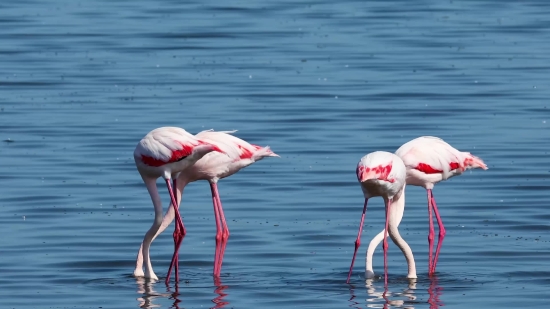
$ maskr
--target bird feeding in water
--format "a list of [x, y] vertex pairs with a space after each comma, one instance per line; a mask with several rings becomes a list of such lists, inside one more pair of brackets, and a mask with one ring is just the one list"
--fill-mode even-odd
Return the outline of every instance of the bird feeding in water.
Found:
[[[176, 260], [180, 245], [186, 232], [176, 204], [174, 189], [177, 185], [176, 179], [179, 173], [190, 167], [205, 155], [213, 151], [224, 153], [216, 146], [197, 138], [183, 129], [175, 127], [163, 127], [151, 130], [138, 144], [134, 152], [134, 158], [137, 169], [141, 176], [151, 197], [155, 211], [155, 218], [152, 226], [146, 233], [143, 241], [146, 245], [142, 258], [145, 264], [145, 273], [141, 268], [134, 271], [135, 276], [159, 280], [153, 271], [149, 255], [149, 247], [150, 241], [161, 226], [163, 215], [162, 202], [155, 182], [160, 176], [165, 180], [173, 207], [176, 214], [176, 221], [174, 235], [174, 253], [172, 259], [172, 263]], [[170, 271], [166, 279], [167, 284], [170, 276]], [[176, 281], [179, 276], [176, 268]], [[171, 182], [173, 178], [173, 186]]]
[[[216, 244], [213, 275], [219, 277], [222, 268], [221, 267], [229, 233], [220, 197], [219, 196], [217, 184], [219, 180], [230, 176], [236, 173], [240, 170], [266, 157], [280, 157], [269, 149], [269, 147], [263, 147], [251, 144], [243, 140], [232, 135], [235, 131], [218, 131], [208, 130], [197, 133], [196, 138], [216, 146], [223, 151], [223, 153], [215, 152], [208, 153], [194, 164], [178, 175], [176, 188], [176, 199], [178, 207], [183, 193], [184, 187], [189, 183], [200, 180], [205, 180], [210, 183], [216, 223]], [[152, 241], [166, 229], [169, 224], [173, 221], [175, 213], [173, 207], [169, 207], [160, 227], [152, 238], [145, 238], [139, 250], [136, 263], [136, 271], [142, 270], [143, 261], [142, 256], [148, 256], [149, 252], [143, 253], [143, 251], [149, 248]], [[178, 260], [176, 255], [176, 259], [170, 267], [178, 265]]]
[[[437, 262], [442, 244], [446, 231], [440, 216], [432, 191], [436, 183], [443, 181], [455, 176], [461, 175], [465, 170], [479, 168], [486, 170], [489, 169], [484, 162], [479, 158], [467, 152], [461, 152], [439, 138], [430, 136], [423, 136], [412, 140], [404, 144], [394, 153], [402, 159], [407, 169], [406, 182], [407, 185], [419, 186], [427, 190], [429, 221], [429, 233], [428, 237], [429, 247], [429, 261], [428, 270], [429, 274], [435, 273]], [[439, 237], [435, 255], [432, 261], [433, 246], [435, 235], [432, 213], [432, 208], [438, 223], [439, 229]], [[369, 246], [368, 252], [373, 252], [382, 239], [385, 232], [383, 229], [373, 240]]]
[[[401, 237], [397, 229], [402, 217], [404, 208], [404, 193], [406, 174], [406, 169], [402, 160], [394, 154], [382, 151], [376, 151], [365, 156], [359, 161], [356, 171], [357, 177], [365, 198], [363, 210], [358, 234], [355, 244], [355, 248], [347, 280], [349, 284], [357, 251], [360, 245], [360, 239], [367, 207], [367, 203], [370, 198], [379, 196], [383, 198], [385, 202], [386, 217], [385, 226], [385, 231], [390, 231], [391, 238], [402, 251], [406, 257], [409, 267], [408, 278], [416, 278], [416, 272], [414, 258], [411, 250], [407, 243]], [[384, 250], [384, 263], [385, 283], [387, 286], [387, 249], [388, 251], [387, 237], [384, 237], [383, 252]]]

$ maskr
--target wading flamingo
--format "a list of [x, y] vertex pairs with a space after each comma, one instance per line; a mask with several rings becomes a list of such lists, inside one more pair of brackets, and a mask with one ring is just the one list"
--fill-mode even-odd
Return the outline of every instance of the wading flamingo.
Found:
[[[177, 205], [179, 206], [184, 187], [189, 183], [200, 180], [206, 180], [210, 183], [216, 223], [216, 243], [214, 267], [213, 275], [217, 277], [220, 275], [222, 262], [226, 244], [229, 236], [229, 230], [227, 226], [220, 198], [218, 193], [217, 182], [221, 179], [233, 175], [241, 169], [250, 165], [255, 162], [267, 157], [280, 157], [271, 151], [269, 147], [262, 147], [251, 144], [232, 135], [235, 131], [218, 131], [208, 130], [197, 133], [196, 138], [214, 145], [223, 151], [225, 154], [213, 152], [206, 155], [192, 166], [181, 173], [177, 179], [176, 190]], [[148, 256], [151, 242], [167, 228], [174, 218], [174, 207], [169, 207], [160, 227], [152, 238], [145, 238], [138, 252], [136, 264], [136, 272], [142, 269], [143, 261], [142, 256]], [[176, 256], [175, 265], [177, 267], [178, 261]]]
[[[420, 186], [427, 190], [428, 207], [429, 217], [429, 234], [428, 238], [429, 246], [429, 274], [435, 273], [436, 265], [441, 247], [446, 231], [440, 216], [432, 191], [435, 184], [439, 182], [461, 174], [468, 169], [480, 168], [487, 170], [486, 164], [479, 158], [470, 154], [469, 152], [462, 152], [454, 148], [440, 138], [429, 136], [423, 136], [412, 140], [404, 144], [394, 153], [401, 158], [405, 164], [407, 169], [407, 174], [406, 181], [407, 185]], [[439, 235], [438, 244], [435, 252], [435, 256], [432, 261], [433, 244], [435, 236], [432, 213], [432, 206], [439, 226]], [[384, 232], [383, 230], [371, 241], [368, 250], [373, 252], [382, 239]]]
[[[357, 177], [364, 195], [365, 199], [358, 235], [355, 244], [355, 248], [348, 276], [347, 283], [349, 283], [358, 249], [360, 245], [360, 239], [364, 222], [368, 199], [373, 197], [380, 196], [384, 199], [385, 203], [386, 213], [385, 231], [389, 229], [391, 238], [402, 251], [407, 259], [409, 266], [409, 278], [416, 278], [416, 273], [413, 254], [410, 248], [400, 235], [397, 228], [403, 214], [405, 200], [404, 193], [406, 174], [406, 169], [402, 160], [394, 154], [382, 151], [377, 151], [364, 156], [359, 162], [356, 171]], [[385, 285], [387, 285], [387, 248], [388, 250], [387, 238], [384, 238], [384, 259]]]
[[[223, 152], [216, 145], [208, 143], [177, 127], [161, 127], [151, 131], [139, 142], [134, 152], [134, 158], [137, 169], [141, 176], [151, 197], [155, 211], [155, 219], [151, 227], [144, 236], [145, 250], [145, 255], [140, 257], [145, 263], [145, 274], [140, 267], [133, 272], [136, 277], [143, 277], [158, 280], [153, 270], [149, 256], [149, 249], [150, 241], [161, 226], [163, 212], [161, 199], [157, 188], [156, 181], [160, 176], [165, 180], [172, 203], [175, 205], [174, 191], [170, 179], [174, 179], [174, 187], [176, 187], [176, 178], [178, 174], [191, 166], [205, 155], [211, 152]], [[179, 247], [186, 232], [181, 218], [176, 207], [177, 222], [174, 234], [174, 242], [175, 246], [172, 261], [177, 259]], [[171, 270], [169, 270], [166, 280], [168, 283]], [[176, 269], [176, 279], [178, 274]], [[219, 155], [226, 156], [224, 153]]]

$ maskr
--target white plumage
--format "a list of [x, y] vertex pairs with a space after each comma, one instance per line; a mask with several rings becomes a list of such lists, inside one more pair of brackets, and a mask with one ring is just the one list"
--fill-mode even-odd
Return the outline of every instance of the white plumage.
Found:
[[[247, 166], [266, 157], [280, 157], [271, 151], [269, 147], [261, 147], [249, 143], [232, 135], [235, 131], [219, 131], [208, 130], [198, 133], [195, 137], [207, 143], [214, 145], [224, 153], [212, 152], [205, 155], [194, 164], [181, 173], [180, 173], [175, 185], [176, 188], [177, 202], [178, 207], [184, 188], [188, 183], [200, 180], [205, 180], [209, 181], [212, 193], [217, 230], [216, 237], [216, 253], [214, 265], [214, 275], [219, 277], [225, 248], [229, 233], [218, 192], [217, 185], [218, 180], [232, 175]], [[135, 272], [141, 271], [144, 262], [142, 257], [149, 256], [149, 247], [152, 241], [165, 230], [173, 220], [175, 215], [173, 207], [169, 207], [160, 227], [153, 237], [144, 239], [138, 253]], [[178, 261], [176, 257], [172, 264], [177, 265]]]

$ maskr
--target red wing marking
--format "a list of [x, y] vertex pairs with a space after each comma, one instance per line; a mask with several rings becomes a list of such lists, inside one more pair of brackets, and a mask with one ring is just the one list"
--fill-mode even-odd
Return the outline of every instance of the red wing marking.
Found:
[[[443, 171], [434, 168], [428, 164], [423, 163], [419, 163], [416, 167], [415, 169], [420, 171], [426, 174], [433, 174], [442, 173]], [[460, 164], [455, 162], [451, 162], [450, 165], [450, 170], [454, 170], [460, 167]]]
[[361, 177], [364, 172], [364, 169], [366, 169], [362, 166], [358, 165], [356, 169], [356, 175], [359, 181], [361, 181]]
[[442, 171], [443, 170], [438, 170], [427, 164], [421, 163], [419, 163], [415, 169], [416, 169], [427, 174], [432, 174], [441, 173]]
[[245, 148], [240, 145], [238, 145], [238, 146], [241, 151], [240, 159], [248, 159], [252, 158], [253, 154], [254, 153], [246, 148]]
[[367, 167], [363, 166], [358, 166], [356, 170], [357, 178], [358, 176], [359, 181], [361, 181], [363, 174], [371, 173], [379, 177], [376, 178], [379, 180], [387, 181], [392, 183], [396, 180], [392, 179], [388, 179], [389, 173], [390, 173], [392, 168], [392, 164], [388, 164], [390, 165], [384, 166], [380, 165], [376, 167], [372, 168]]
[[453, 162], [451, 162], [450, 165], [450, 169], [453, 170], [458, 169], [460, 167], [459, 163]]
[[378, 178], [379, 180], [383, 180], [388, 181], [388, 179], [387, 178], [391, 170], [392, 166], [390, 163], [389, 165], [385, 166], [380, 165], [380, 166], [377, 167], [372, 169], [374, 172], [379, 173], [380, 176]]
[[182, 149], [172, 151], [171, 156], [167, 161], [148, 156], [142, 155], [141, 159], [143, 163], [150, 166], [157, 167], [170, 163], [176, 162], [188, 156], [192, 153], [193, 149], [193, 147], [188, 145], [180, 144], [182, 147]]

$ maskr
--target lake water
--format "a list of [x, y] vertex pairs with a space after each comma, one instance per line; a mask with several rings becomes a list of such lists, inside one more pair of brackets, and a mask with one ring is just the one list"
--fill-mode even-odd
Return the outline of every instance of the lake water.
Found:
[[[550, 25], [548, 1], [303, 1], [124, 1], [24, 0], [0, 3], [0, 234], [1, 308], [393, 308], [541, 308], [550, 298], [550, 228], [549, 101]], [[271, 146], [282, 158], [267, 158], [220, 182], [219, 188], [231, 234], [226, 251], [220, 283], [212, 281], [215, 225], [208, 183], [199, 181], [188, 186], [181, 207], [188, 233], [181, 248], [179, 294], [172, 286], [132, 278], [138, 247], [153, 220], [153, 207], [131, 156], [137, 143], [148, 131], [161, 126], [180, 126], [193, 133], [206, 129], [227, 130], [238, 129], [237, 136], [255, 144]], [[402, 143], [422, 135], [437, 135], [457, 148], [483, 158], [490, 170], [473, 170], [436, 186], [434, 192], [447, 232], [435, 278], [427, 277], [428, 225], [426, 192], [420, 187], [408, 187], [406, 212], [400, 230], [415, 254], [419, 279], [413, 286], [406, 279], [406, 262], [398, 248], [390, 241], [388, 299], [383, 299], [384, 279], [364, 281], [364, 258], [369, 239], [382, 229], [384, 218], [381, 198], [371, 200], [351, 286], [345, 283], [364, 200], [354, 172], [360, 157], [374, 150], [395, 151]], [[172, 226], [153, 243], [151, 254], [156, 273], [164, 278], [173, 249]], [[374, 262], [375, 272], [382, 274], [382, 253], [379, 245]], [[168, 205], [166, 190], [159, 179], [164, 205]]]

